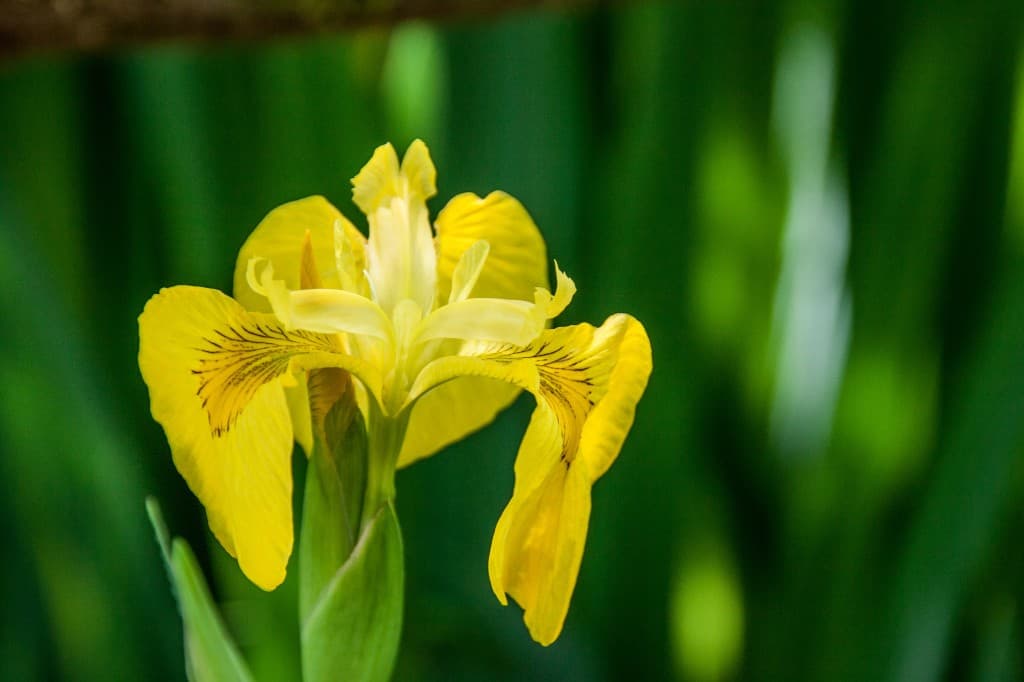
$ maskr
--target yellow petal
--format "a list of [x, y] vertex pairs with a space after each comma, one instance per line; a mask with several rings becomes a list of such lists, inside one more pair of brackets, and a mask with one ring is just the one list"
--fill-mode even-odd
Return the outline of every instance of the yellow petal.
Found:
[[436, 290], [436, 255], [425, 200], [434, 194], [434, 168], [425, 145], [417, 140], [410, 146], [400, 168], [393, 147], [386, 145], [378, 148], [372, 158], [353, 180], [353, 199], [367, 215], [369, 230], [366, 251], [366, 274], [371, 285], [373, 298], [389, 316], [402, 299], [413, 300], [425, 314], [432, 309]]
[[257, 258], [267, 259], [271, 263], [276, 277], [284, 281], [286, 287], [291, 290], [300, 289], [301, 256], [305, 234], [308, 230], [322, 286], [330, 288], [342, 287], [342, 280], [335, 265], [339, 262], [335, 252], [335, 224], [339, 224], [351, 256], [350, 262], [353, 272], [345, 274], [354, 281], [361, 281], [365, 262], [365, 237], [322, 196], [312, 196], [287, 203], [272, 210], [254, 230], [240, 250], [236, 264], [234, 279], [234, 296], [247, 310], [265, 312], [271, 311], [268, 301], [250, 288], [246, 275], [250, 260]]
[[247, 312], [235, 301], [217, 291], [194, 287], [173, 287], [151, 298], [140, 318], [140, 369], [149, 388], [152, 414], [166, 432], [176, 466], [205, 507], [212, 530], [228, 552], [235, 556], [247, 577], [263, 589], [272, 589], [283, 581], [293, 539], [292, 523], [291, 476], [292, 427], [282, 385], [294, 372], [319, 367], [341, 366], [351, 370], [357, 363], [340, 352], [337, 337], [285, 330], [272, 315]]
[[[325, 286], [323, 281], [347, 283], [352, 288], [353, 276], [361, 281], [365, 258], [365, 239], [352, 224], [345, 220], [335, 208], [322, 197], [315, 196], [285, 204], [275, 209], [262, 221], [243, 246], [239, 255], [235, 275], [235, 296], [248, 310], [270, 312], [270, 301], [250, 285], [248, 273], [253, 270], [254, 263], [263, 260], [282, 280], [282, 290], [286, 292], [289, 283], [295, 288], [319, 288]], [[309, 457], [312, 451], [312, 432], [307, 393], [303, 378], [297, 378], [297, 385], [285, 389], [296, 440]], [[337, 264], [332, 272], [330, 264]]]
[[420, 342], [435, 339], [453, 339], [494, 341], [519, 345], [528, 344], [544, 329], [546, 318], [537, 315], [535, 305], [517, 300], [482, 298], [471, 298], [440, 307], [424, 320], [417, 332], [417, 338]]
[[411, 195], [424, 201], [436, 195], [436, 170], [429, 154], [428, 148], [421, 140], [417, 139], [412, 142], [406, 152], [401, 165], [401, 172], [408, 184], [408, 190]]
[[395, 149], [389, 142], [376, 148], [370, 160], [353, 179], [353, 201], [367, 216], [372, 215], [382, 204], [389, 203], [391, 199], [399, 195], [401, 189], [398, 185], [401, 179], [399, 162]]
[[449, 304], [467, 299], [473, 290], [486, 262], [489, 251], [489, 245], [484, 239], [476, 242], [462, 254], [453, 272], [451, 283], [451, 290], [448, 300]]
[[464, 252], [479, 240], [486, 240], [490, 246], [486, 264], [474, 287], [474, 295], [479, 297], [504, 298], [532, 301], [536, 287], [549, 288], [547, 273], [548, 265], [544, 240], [527, 212], [517, 200], [502, 192], [493, 192], [483, 199], [469, 192], [455, 196], [439, 214], [436, 221], [438, 258], [437, 269], [438, 301], [446, 301], [450, 294], [453, 274]]
[[400, 165], [395, 148], [389, 143], [379, 146], [369, 161], [352, 180], [354, 202], [368, 216], [374, 214], [381, 206], [388, 206], [394, 198], [406, 199], [413, 198], [423, 202], [436, 194], [436, 171], [425, 144], [417, 138], [409, 147]]
[[445, 383], [422, 396], [413, 407], [398, 463], [400, 468], [431, 455], [487, 425], [519, 395], [519, 388], [496, 380], [478, 377], [460, 377]]
[[484, 344], [467, 344], [460, 355], [444, 357], [429, 364], [419, 374], [410, 393], [409, 404], [433, 388], [460, 376], [488, 377], [509, 382], [532, 393], [541, 407], [551, 412], [560, 427], [560, 447], [562, 457], [571, 463], [578, 459], [585, 464], [591, 480], [596, 480], [614, 460], [632, 423], [635, 407], [646, 385], [651, 369], [650, 344], [643, 326], [628, 314], [611, 315], [600, 328], [583, 324], [545, 330], [530, 344], [523, 346]]
[[527, 347], [482, 345], [469, 355], [443, 358], [428, 365], [416, 380], [411, 399], [455, 376], [489, 377], [506, 381], [532, 392], [538, 404], [516, 459], [514, 492], [495, 533], [489, 564], [492, 586], [501, 601], [507, 592], [524, 608], [524, 618], [534, 638], [547, 645], [560, 633], [577, 575], [589, 517], [589, 487], [614, 461], [631, 426], [636, 404], [644, 391], [651, 369], [650, 343], [641, 324], [627, 314], [612, 315], [600, 328], [585, 324], [545, 331]]
[[[554, 295], [542, 288], [535, 289], [533, 304], [520, 300], [497, 298], [468, 298], [452, 302], [437, 309], [424, 320], [417, 332], [418, 341], [426, 341], [437, 339], [460, 339], [470, 341], [489, 341], [524, 346], [533, 341], [546, 327], [550, 319], [561, 313], [571, 300], [576, 290], [574, 282], [558, 268], [556, 263], [558, 288]], [[477, 245], [473, 245], [460, 262], [460, 266], [468, 260], [474, 258]], [[462, 277], [457, 266], [454, 282], [461, 286]], [[458, 298], [453, 294], [465, 285], [454, 288], [452, 298]]]
[[[557, 460], [548, 469], [540, 484], [525, 494], [513, 498], [502, 514], [496, 528], [489, 561], [489, 571], [493, 588], [499, 600], [506, 604], [505, 593], [511, 595], [524, 610], [524, 621], [532, 637], [545, 647], [556, 640], [562, 629], [582, 560], [591, 506], [590, 483], [579, 469]], [[544, 415], [538, 413], [533, 419], [543, 421]], [[531, 439], [524, 439], [525, 448]]]

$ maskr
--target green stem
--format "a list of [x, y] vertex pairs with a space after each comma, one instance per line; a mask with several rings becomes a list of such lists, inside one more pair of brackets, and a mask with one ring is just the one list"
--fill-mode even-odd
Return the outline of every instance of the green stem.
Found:
[[384, 415], [379, 406], [371, 398], [367, 423], [369, 451], [367, 465], [367, 477], [361, 517], [363, 527], [371, 522], [379, 509], [395, 498], [394, 478], [397, 461], [404, 439], [408, 423], [408, 412], [392, 417]]

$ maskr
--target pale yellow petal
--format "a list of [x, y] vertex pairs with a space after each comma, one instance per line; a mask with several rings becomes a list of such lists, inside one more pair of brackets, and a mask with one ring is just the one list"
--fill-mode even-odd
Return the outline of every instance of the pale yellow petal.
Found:
[[[419, 341], [428, 341], [434, 339], [459, 339], [469, 341], [485, 341], [524, 346], [533, 341], [547, 326], [549, 320], [561, 313], [571, 300], [576, 290], [573, 281], [556, 267], [558, 287], [554, 295], [545, 289], [537, 288], [534, 294], [534, 303], [520, 300], [497, 298], [466, 298], [454, 301], [437, 309], [425, 319], [417, 332]], [[459, 299], [455, 294], [459, 289], [464, 289], [463, 277], [457, 266], [455, 282], [459, 285], [450, 298]], [[477, 257], [473, 246], [464, 256], [459, 265]]]
[[239, 252], [234, 275], [234, 296], [247, 310], [265, 312], [271, 311], [268, 301], [249, 287], [246, 275], [250, 260], [257, 258], [267, 259], [273, 266], [276, 277], [282, 280], [287, 288], [292, 290], [300, 288], [301, 256], [305, 234], [309, 232], [319, 276], [324, 287], [338, 287], [342, 284], [336, 267], [335, 240], [335, 223], [339, 222], [348, 247], [351, 251], [351, 265], [353, 272], [347, 275], [357, 281], [362, 280], [362, 272], [365, 267], [365, 237], [322, 196], [312, 196], [279, 206], [270, 212], [253, 231]]
[[438, 301], [445, 301], [449, 298], [453, 273], [463, 253], [479, 240], [486, 240], [490, 247], [486, 264], [474, 288], [474, 296], [492, 298], [507, 298], [532, 301], [536, 287], [548, 289], [548, 264], [544, 240], [530, 216], [519, 202], [503, 192], [493, 192], [483, 199], [469, 192], [455, 196], [439, 214], [436, 221], [438, 258], [437, 267]]
[[371, 160], [353, 180], [353, 199], [367, 215], [369, 230], [366, 252], [366, 272], [374, 299], [389, 316], [400, 302], [407, 299], [416, 302], [424, 313], [432, 309], [435, 298], [437, 270], [435, 249], [425, 200], [434, 192], [434, 168], [424, 144], [418, 141], [410, 147], [400, 169], [393, 148], [389, 145], [378, 148]]
[[275, 313], [289, 321], [294, 328], [326, 333], [348, 333], [372, 337], [383, 340], [389, 340], [392, 335], [390, 320], [376, 303], [359, 295], [336, 289], [308, 289], [290, 292], [287, 305], [287, 312], [280, 312], [275, 308]]
[[424, 320], [417, 333], [417, 340], [448, 339], [478, 340], [499, 342], [525, 346], [544, 329], [545, 318], [536, 314], [536, 306], [524, 301], [505, 299], [471, 298], [440, 307]]
[[486, 262], [489, 251], [489, 244], [483, 240], [479, 240], [463, 253], [453, 272], [451, 290], [448, 300], [449, 304], [467, 299], [473, 290]]
[[140, 368], [150, 392], [152, 414], [166, 432], [176, 466], [205, 507], [213, 531], [228, 552], [236, 556], [244, 573], [258, 586], [271, 590], [283, 580], [292, 546], [292, 481], [291, 476], [292, 428], [282, 384], [298, 372], [316, 367], [356, 367], [356, 362], [341, 352], [335, 336], [285, 330], [271, 314], [247, 312], [235, 301], [217, 291], [194, 287], [167, 288], [151, 299], [140, 317]]

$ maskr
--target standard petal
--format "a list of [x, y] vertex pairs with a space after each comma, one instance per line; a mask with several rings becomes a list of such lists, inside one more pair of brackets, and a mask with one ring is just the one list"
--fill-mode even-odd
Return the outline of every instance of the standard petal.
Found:
[[415, 301], [425, 315], [433, 308], [436, 285], [436, 255], [425, 201], [434, 194], [434, 168], [425, 145], [417, 140], [409, 148], [400, 167], [394, 149], [389, 144], [379, 147], [372, 158], [353, 180], [353, 199], [367, 215], [369, 230], [366, 251], [366, 271], [375, 301], [390, 315], [395, 307], [404, 299]]
[[405, 177], [410, 195], [424, 201], [436, 195], [436, 170], [431, 158], [427, 147], [422, 140], [416, 139], [409, 146], [403, 158], [401, 166], [401, 173]]
[[140, 368], [150, 393], [152, 414], [165, 430], [177, 468], [206, 508], [212, 530], [229, 553], [236, 556], [245, 575], [263, 589], [272, 589], [282, 582], [292, 546], [292, 483], [290, 467], [293, 434], [282, 384], [290, 381], [292, 373], [316, 367], [336, 366], [361, 369], [350, 357], [341, 353], [335, 336], [285, 330], [272, 315], [246, 312], [238, 303], [218, 291], [194, 287], [172, 287], [151, 298], [140, 318]]
[[439, 214], [436, 221], [438, 258], [437, 267], [438, 301], [445, 301], [449, 298], [453, 274], [464, 252], [479, 240], [486, 240], [490, 247], [486, 264], [474, 288], [474, 295], [479, 297], [504, 298], [532, 301], [536, 287], [548, 289], [548, 264], [544, 240], [528, 213], [516, 199], [502, 192], [493, 192], [483, 199], [469, 192], [455, 196]]
[[[300, 271], [304, 238], [308, 230], [323, 287], [338, 288], [344, 283], [336, 268], [337, 263], [348, 263], [353, 271], [345, 274], [353, 281], [361, 281], [365, 262], [365, 237], [322, 196], [312, 196], [281, 205], [270, 212], [253, 231], [239, 252], [234, 275], [234, 297], [249, 311], [270, 312], [271, 308], [266, 298], [251, 289], [247, 280], [247, 270], [252, 259], [261, 258], [270, 261], [277, 278], [282, 279], [289, 290], [300, 289]], [[345, 237], [344, 242], [352, 257], [336, 258], [335, 223]]]
[[460, 377], [443, 384], [421, 397], [413, 407], [398, 463], [401, 468], [433, 454], [489, 424], [498, 414], [512, 403], [521, 391], [517, 387], [497, 380], [479, 377]]
[[642, 325], [630, 316], [618, 314], [611, 317], [599, 328], [584, 324], [545, 331], [526, 347], [484, 345], [464, 351], [464, 356], [441, 358], [423, 369], [410, 396], [412, 400], [455, 376], [474, 376], [501, 379], [532, 392], [538, 403], [516, 459], [513, 496], [495, 532], [489, 564], [492, 586], [501, 601], [507, 592], [524, 608], [524, 618], [534, 638], [547, 645], [560, 633], [578, 572], [589, 516], [589, 488], [618, 455], [651, 371], [650, 345]]
[[383, 204], [390, 203], [391, 199], [399, 195], [400, 168], [398, 156], [394, 148], [389, 142], [376, 148], [370, 160], [352, 180], [353, 190], [353, 201], [367, 216], [372, 215]]

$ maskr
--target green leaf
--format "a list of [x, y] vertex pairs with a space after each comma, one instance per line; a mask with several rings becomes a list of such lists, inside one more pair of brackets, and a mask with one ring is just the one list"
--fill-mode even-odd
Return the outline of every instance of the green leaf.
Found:
[[403, 550], [400, 529], [393, 507], [389, 502], [368, 523], [347, 561], [340, 567], [303, 620], [302, 627], [303, 679], [307, 682], [343, 680], [350, 682], [375, 682], [389, 679], [398, 649], [402, 622], [404, 579]]
[[230, 638], [217, 610], [193, 553], [187, 543], [180, 538], [171, 540], [156, 500], [151, 497], [146, 499], [146, 508], [167, 565], [184, 624], [187, 677], [193, 682], [251, 682], [252, 677], [244, 661]]

